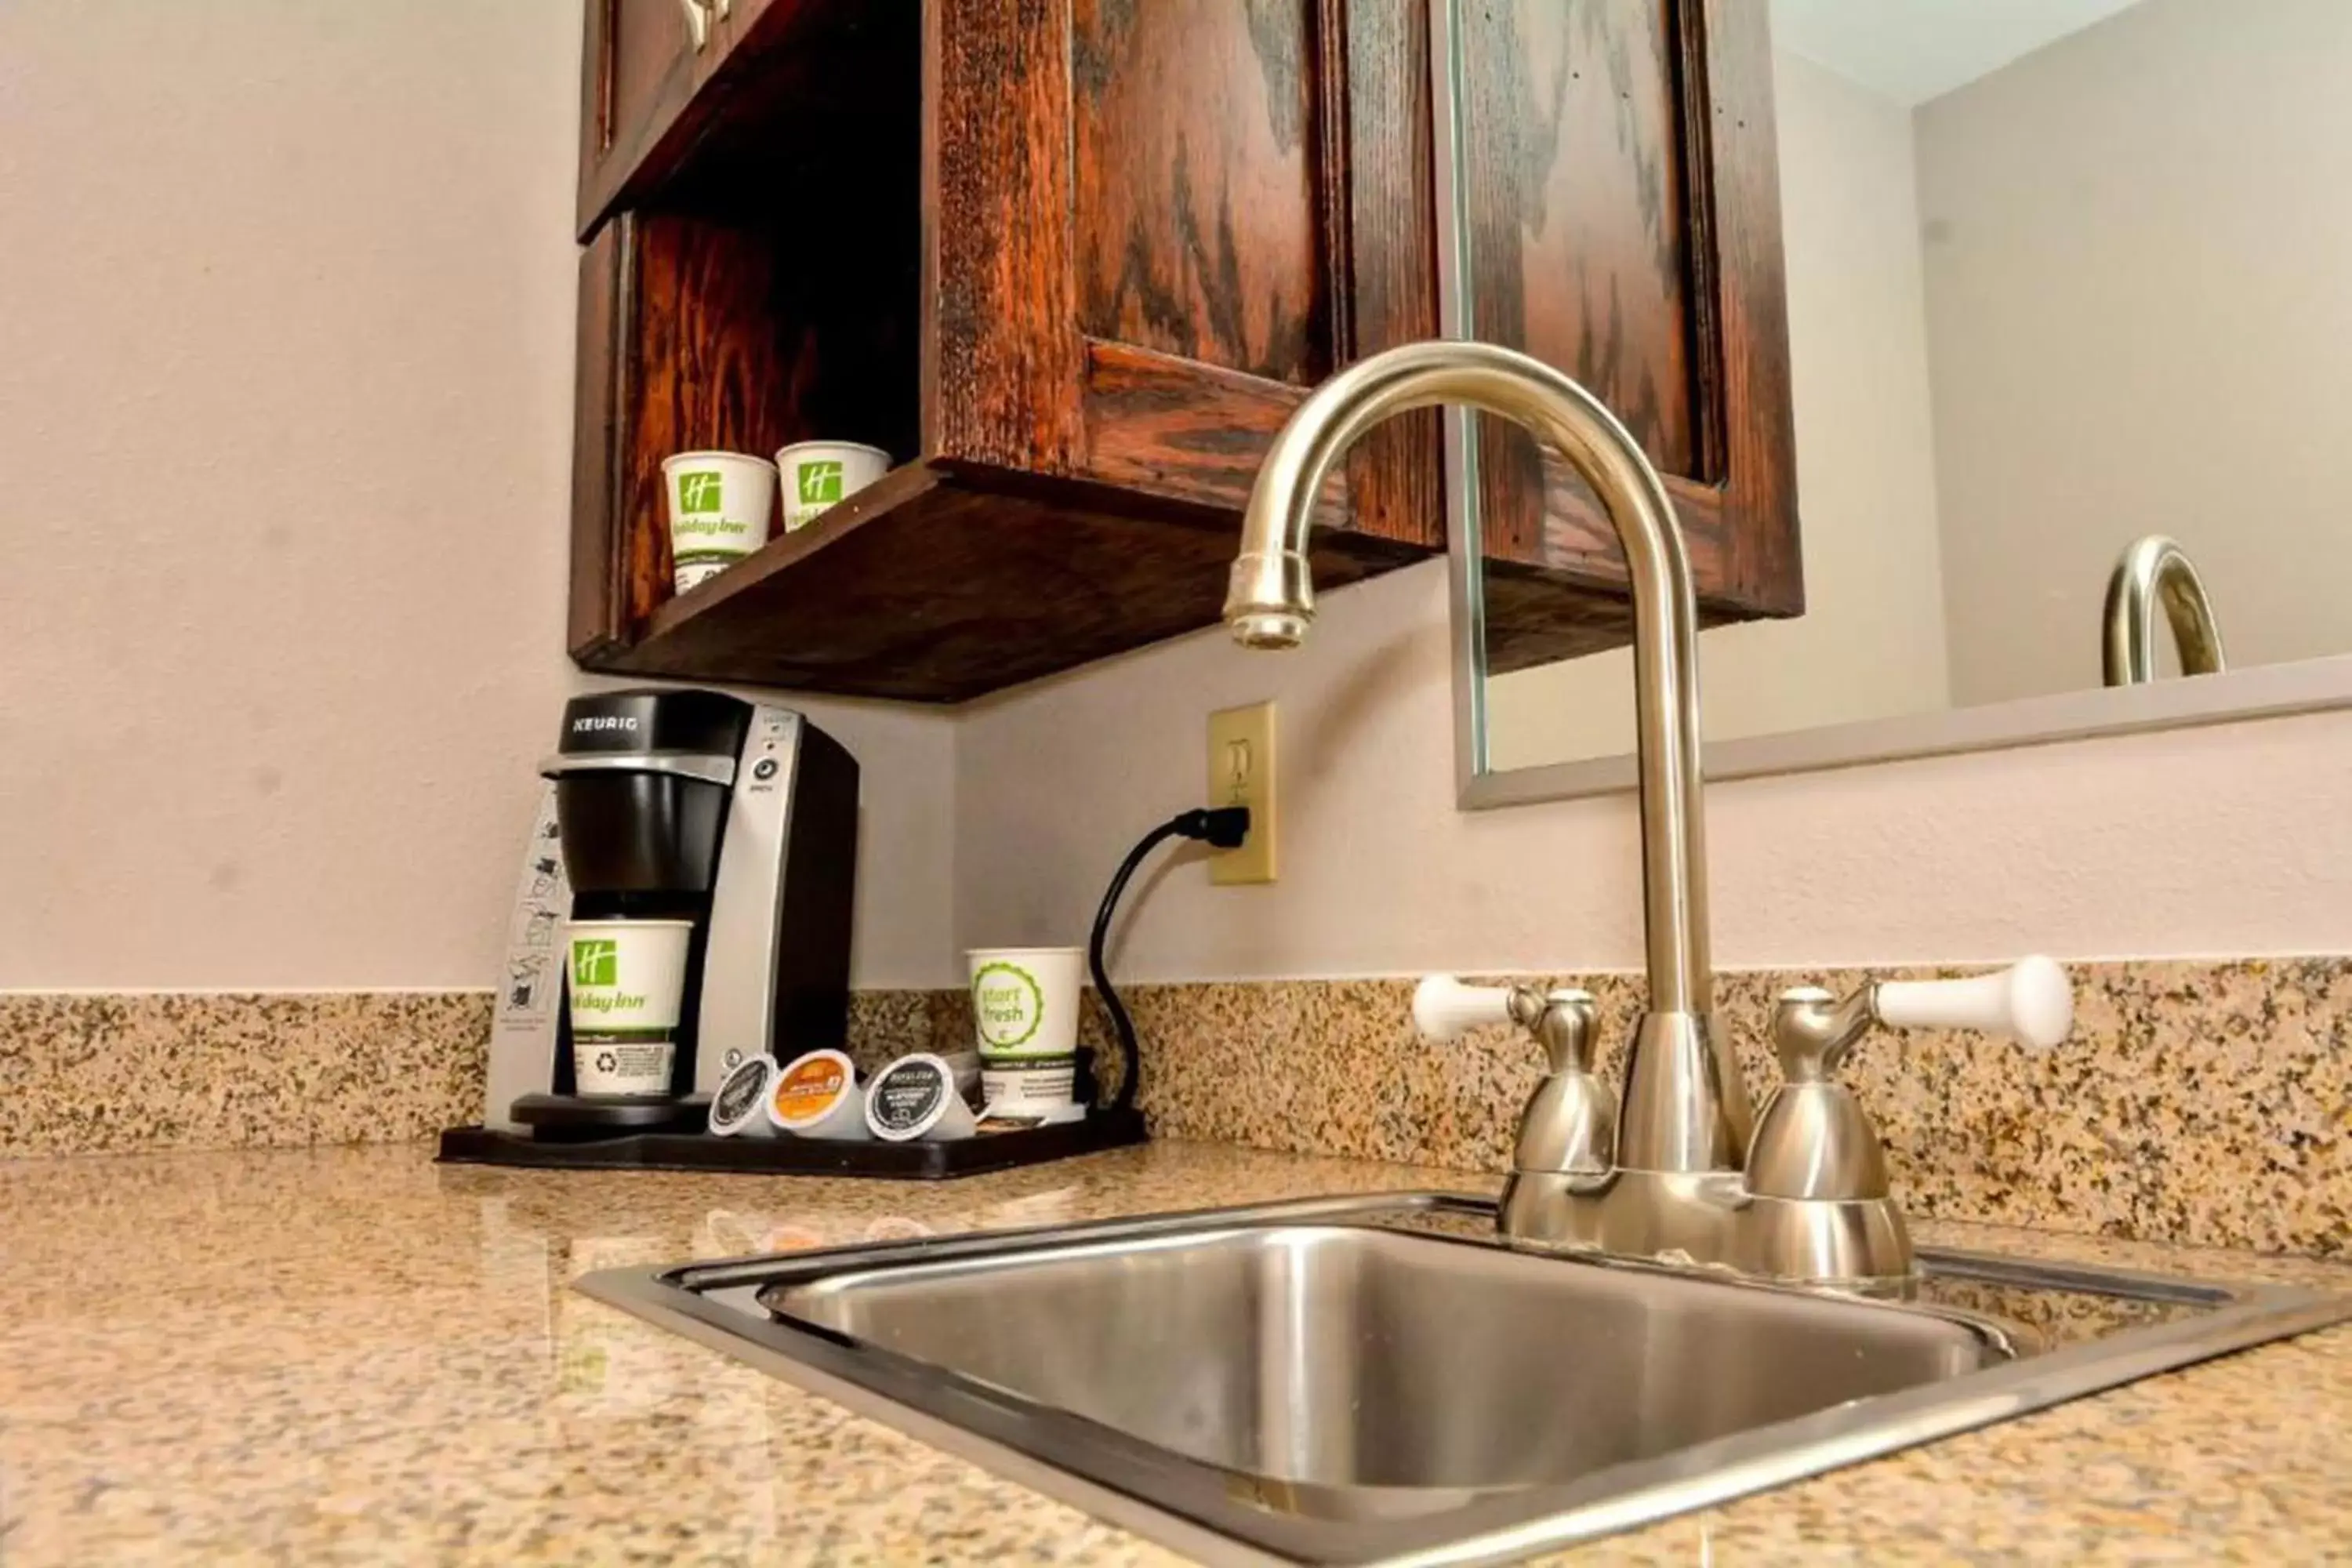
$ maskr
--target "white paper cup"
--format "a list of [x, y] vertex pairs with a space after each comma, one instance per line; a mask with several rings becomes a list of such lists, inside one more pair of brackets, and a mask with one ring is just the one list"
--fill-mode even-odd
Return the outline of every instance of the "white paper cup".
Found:
[[705, 451], [678, 454], [665, 459], [662, 466], [672, 545], [675, 585], [682, 594], [759, 549], [768, 539], [777, 488], [777, 469], [761, 458], [733, 453]]
[[864, 1141], [869, 1137], [866, 1118], [865, 1093], [857, 1082], [854, 1065], [846, 1055], [837, 1049], [822, 1049], [803, 1054], [781, 1069], [770, 1088], [766, 1116], [772, 1126], [791, 1135], [829, 1141]]
[[610, 920], [570, 922], [568, 936], [569, 999], [577, 1092], [584, 1096], [639, 1096], [669, 1094], [692, 921], [663, 920]]
[[726, 1075], [710, 1100], [707, 1126], [712, 1135], [771, 1138], [780, 1135], [767, 1116], [766, 1106], [779, 1068], [772, 1057], [762, 1054], [745, 1058]]
[[1072, 948], [972, 950], [967, 953], [978, 1049], [985, 1064], [1074, 1055], [1076, 1049], [1081, 976], [1085, 964], [1085, 950]]
[[780, 470], [785, 530], [788, 533], [807, 526], [828, 509], [881, 478], [892, 465], [887, 452], [856, 442], [812, 441], [787, 446], [776, 453], [776, 468]]
[[951, 1063], [931, 1053], [913, 1053], [898, 1058], [877, 1074], [867, 1088], [866, 1112], [867, 1125], [876, 1137], [888, 1142], [946, 1141], [969, 1137], [975, 1131], [978, 1120], [957, 1085], [955, 1070]]
[[1077, 1120], [1084, 1112], [1076, 1100], [1076, 1062], [1074, 1058], [1040, 1058], [989, 1067], [982, 1072], [982, 1085], [985, 1116], [992, 1119], [1050, 1121]]

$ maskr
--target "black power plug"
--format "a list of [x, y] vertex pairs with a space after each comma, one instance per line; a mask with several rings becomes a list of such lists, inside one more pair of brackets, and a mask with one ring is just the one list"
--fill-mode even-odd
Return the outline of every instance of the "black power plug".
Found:
[[1125, 1070], [1116, 1105], [1121, 1110], [1132, 1105], [1139, 1086], [1139, 1051], [1132, 1020], [1109, 979], [1103, 952], [1118, 900], [1144, 858], [1160, 843], [1179, 837], [1202, 842], [1220, 849], [1236, 848], [1245, 841], [1250, 825], [1250, 811], [1244, 806], [1197, 808], [1178, 815], [1151, 830], [1129, 850], [1109, 883], [1095, 920], [1088, 946], [1088, 964], [1094, 984], [1117, 1037]]

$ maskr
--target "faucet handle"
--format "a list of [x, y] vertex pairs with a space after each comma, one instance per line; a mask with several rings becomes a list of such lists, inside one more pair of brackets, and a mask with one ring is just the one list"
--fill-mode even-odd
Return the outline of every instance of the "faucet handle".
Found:
[[1454, 1040], [1475, 1027], [1516, 1022], [1544, 1047], [1552, 1074], [1590, 1073], [1592, 1048], [1598, 1036], [1598, 1010], [1591, 993], [1572, 987], [1547, 991], [1538, 986], [1475, 987], [1445, 974], [1425, 976], [1416, 988], [1413, 1007], [1414, 1023], [1424, 1037], [1440, 1042]]
[[2005, 970], [1962, 979], [1923, 982], [1881, 982], [1875, 986], [1874, 1011], [1879, 1021], [1893, 1027], [1967, 1028], [2011, 1037], [2032, 1047], [2047, 1050], [2064, 1039], [2073, 1023], [2074, 997], [2065, 971], [2047, 956], [2026, 957]]
[[1922, 982], [1872, 982], [1841, 1003], [1820, 988], [1803, 987], [1782, 993], [1775, 1010], [1771, 1030], [1785, 1081], [1817, 1082], [1832, 1078], [1847, 1051], [1875, 1026], [1976, 1030], [2012, 1037], [2033, 1048], [2050, 1048], [2064, 1038], [2074, 1019], [2071, 984], [2062, 966], [2039, 955], [2021, 960], [2008, 969], [1960, 979]]
[[1615, 1138], [1615, 1109], [1606, 1085], [1591, 1072], [1591, 1052], [1598, 1035], [1598, 1010], [1591, 994], [1573, 987], [1548, 990], [1536, 986], [1474, 987], [1446, 974], [1426, 976], [1416, 988], [1413, 1014], [1417, 1028], [1428, 1038], [1445, 1042], [1482, 1026], [1514, 1022], [1544, 1047], [1549, 1068], [1523, 1112], [1514, 1152], [1514, 1183], [1523, 1174], [1604, 1178], [1612, 1166]]
[[1417, 1029], [1424, 1037], [1436, 1042], [1451, 1041], [1478, 1026], [1523, 1021], [1514, 1008], [1515, 994], [1526, 987], [1482, 987], [1467, 985], [1450, 974], [1428, 974], [1417, 984], [1412, 1011]]
[[2056, 1045], [2072, 1026], [2072, 989], [2063, 969], [2048, 958], [2035, 955], [2001, 971], [1958, 980], [1871, 983], [1841, 1002], [1822, 989], [1807, 987], [1783, 993], [1774, 1012], [1773, 1033], [1784, 1081], [1769, 1103], [1751, 1142], [1747, 1171], [1748, 1190], [1760, 1197], [1850, 1202], [1883, 1200], [1890, 1188], [1875, 1129], [1851, 1091], [1833, 1077], [1843, 1055], [1874, 1026], [1964, 1028], [2011, 1036], [2039, 1049]]

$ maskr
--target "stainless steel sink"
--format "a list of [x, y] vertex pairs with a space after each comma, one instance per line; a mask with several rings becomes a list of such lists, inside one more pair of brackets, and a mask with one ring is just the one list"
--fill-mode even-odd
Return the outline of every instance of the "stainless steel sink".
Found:
[[1580, 1267], [1465, 1242], [1372, 1227], [1290, 1224], [1074, 1245], [938, 1263], [872, 1267], [769, 1289], [763, 1300], [779, 1316], [964, 1374], [1033, 1402], [1088, 1418], [1196, 1460], [1272, 1480], [1322, 1486], [1485, 1489], [1557, 1483], [1853, 1400], [1956, 1376], [2010, 1357], [2006, 1337], [1990, 1326], [1836, 1300], [1633, 1270]]
[[884, 1418], [1199, 1556], [1223, 1560], [1444, 1563], [1500, 1560], [1577, 1541], [1974, 1426], [2351, 1315], [2352, 1298], [1925, 1251], [1921, 1282], [1900, 1303], [1758, 1285], [1695, 1270], [1511, 1251], [1493, 1242], [1491, 1205], [1439, 1194], [1303, 1203], [586, 1277], [578, 1288]]

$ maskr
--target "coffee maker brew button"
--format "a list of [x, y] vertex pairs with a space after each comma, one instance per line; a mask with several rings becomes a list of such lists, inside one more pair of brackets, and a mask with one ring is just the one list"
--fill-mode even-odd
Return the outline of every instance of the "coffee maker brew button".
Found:
[[763, 757], [753, 766], [752, 774], [755, 779], [762, 781], [772, 779], [778, 771], [779, 763], [772, 757]]

